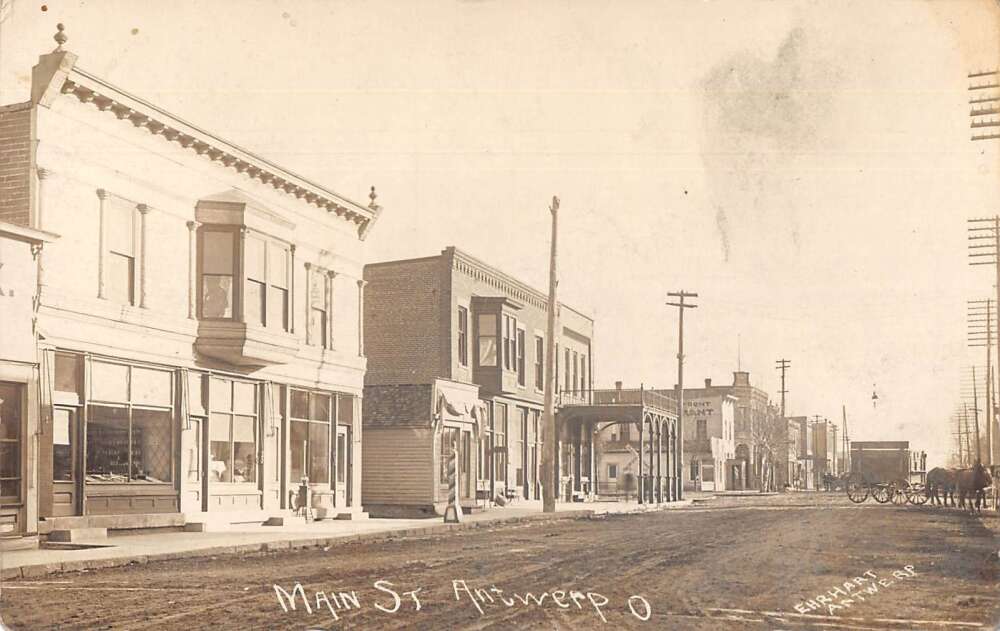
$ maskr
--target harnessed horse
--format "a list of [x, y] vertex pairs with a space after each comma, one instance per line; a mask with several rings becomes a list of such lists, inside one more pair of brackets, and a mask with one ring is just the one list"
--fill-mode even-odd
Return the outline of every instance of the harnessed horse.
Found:
[[952, 506], [956, 505], [954, 494], [956, 487], [956, 478], [957, 470], [939, 467], [935, 467], [928, 472], [926, 476], [926, 494], [932, 504], [942, 505], [942, 495], [943, 497], [943, 505], [948, 506], [950, 496]]
[[[981, 508], [985, 503], [985, 489], [992, 485], [992, 478], [989, 471], [978, 461], [972, 468], [957, 470], [955, 479], [959, 495], [959, 507], [964, 507], [968, 496], [968, 510], [981, 513]], [[973, 506], [973, 497], [975, 501]]]

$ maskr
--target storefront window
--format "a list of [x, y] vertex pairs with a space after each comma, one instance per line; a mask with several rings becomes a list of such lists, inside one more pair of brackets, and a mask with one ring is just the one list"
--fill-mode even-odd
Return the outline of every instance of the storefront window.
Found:
[[255, 417], [241, 416], [233, 416], [233, 445], [234, 449], [233, 464], [233, 482], [256, 482], [256, 462], [257, 458], [256, 451], [255, 427], [256, 421]]
[[290, 422], [291, 477], [293, 481], [298, 481], [304, 476], [308, 477], [311, 483], [330, 484], [330, 433], [332, 402], [331, 395], [325, 393], [311, 392], [293, 389], [291, 394], [292, 404], [292, 415]]
[[71, 481], [73, 477], [73, 458], [72, 439], [74, 432], [73, 411], [62, 408], [55, 408], [53, 418], [53, 481]]
[[208, 471], [210, 482], [232, 482], [232, 452], [231, 415], [214, 413], [210, 416], [209, 432], [210, 450]]
[[20, 501], [21, 476], [20, 441], [21, 433], [22, 413], [21, 386], [13, 384], [0, 384], [0, 496], [7, 500]]
[[188, 441], [183, 455], [182, 470], [188, 482], [197, 482], [201, 480], [201, 436], [202, 420], [193, 418], [189, 420], [189, 427], [186, 432]]
[[337, 472], [337, 485], [346, 484], [347, 474], [347, 433], [338, 433], [337, 438], [337, 450], [336, 454]]
[[209, 450], [209, 460], [208, 473], [210, 482], [257, 483], [257, 386], [252, 383], [213, 377], [210, 380]]
[[[89, 405], [86, 429], [86, 473], [88, 482], [129, 483], [135, 482], [156, 483], [168, 483], [172, 481], [173, 448], [173, 375], [172, 371], [95, 361], [91, 364], [92, 400], [99, 402]], [[72, 463], [71, 434], [62, 445], [66, 470]]]
[[496, 421], [494, 427], [494, 445], [495, 481], [506, 481], [507, 457], [507, 404], [496, 404]]
[[97, 405], [90, 405], [87, 426], [87, 479], [92, 482], [128, 482], [129, 462], [129, 411], [127, 407], [113, 407]]

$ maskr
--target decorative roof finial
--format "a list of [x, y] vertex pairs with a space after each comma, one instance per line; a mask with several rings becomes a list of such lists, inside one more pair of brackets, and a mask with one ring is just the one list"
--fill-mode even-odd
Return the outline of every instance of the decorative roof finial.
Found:
[[376, 201], [377, 197], [375, 186], [371, 186], [371, 190], [369, 195], [370, 201], [369, 207], [373, 209], [377, 207]]
[[64, 32], [65, 27], [62, 23], [58, 23], [56, 29], [57, 27], [57, 33], [52, 37], [58, 44], [56, 51], [62, 51], [62, 45], [66, 43], [68, 39], [68, 37]]

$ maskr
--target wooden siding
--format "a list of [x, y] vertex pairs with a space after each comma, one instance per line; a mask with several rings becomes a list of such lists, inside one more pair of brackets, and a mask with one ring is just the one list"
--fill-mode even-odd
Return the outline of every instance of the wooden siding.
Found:
[[366, 428], [363, 445], [362, 504], [389, 504], [430, 505], [434, 500], [433, 457], [433, 444], [431, 428]]

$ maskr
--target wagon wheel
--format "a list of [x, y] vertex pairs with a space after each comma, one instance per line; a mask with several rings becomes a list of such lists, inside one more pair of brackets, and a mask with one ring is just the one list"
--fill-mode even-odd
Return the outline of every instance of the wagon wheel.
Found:
[[926, 488], [924, 484], [920, 483], [915, 483], [908, 486], [907, 491], [907, 498], [908, 502], [914, 505], [924, 505], [928, 500], [926, 493]]
[[884, 504], [890, 501], [892, 494], [892, 484], [884, 484], [880, 483], [873, 486], [872, 491], [872, 496], [875, 501], [881, 504]]
[[868, 498], [870, 490], [863, 480], [851, 478], [845, 482], [845, 486], [848, 498], [854, 503], [863, 503]]
[[909, 484], [907, 481], [901, 479], [893, 481], [888, 488], [891, 502], [895, 505], [901, 506], [906, 504], [908, 500]]

